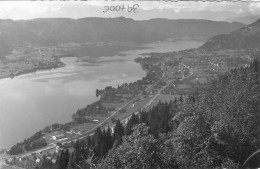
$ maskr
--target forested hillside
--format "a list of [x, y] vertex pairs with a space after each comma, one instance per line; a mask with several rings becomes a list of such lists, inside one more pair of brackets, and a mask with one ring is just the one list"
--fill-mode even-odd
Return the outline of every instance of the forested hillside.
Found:
[[204, 44], [200, 47], [201, 49], [208, 50], [213, 50], [232, 49], [242, 49], [259, 48], [260, 46], [260, 20], [257, 20], [257, 21], [242, 28], [234, 31], [228, 34], [222, 34], [215, 36], [211, 38]]
[[[45, 157], [37, 166], [38, 169], [62, 169], [67, 168], [71, 169], [82, 168], [86, 169], [90, 168], [125, 169], [138, 169], [142, 168], [149, 169], [167, 169], [178, 168], [183, 169], [194, 168], [198, 169], [241, 168], [245, 160], [254, 152], [260, 148], [260, 64], [260, 60], [256, 60], [247, 67], [237, 68], [220, 76], [219, 78], [208, 83], [208, 87], [202, 89], [198, 89], [197, 92], [187, 98], [182, 98], [166, 103], [160, 103], [149, 111], [142, 112], [138, 115], [133, 115], [125, 126], [117, 121], [113, 135], [111, 129], [102, 130], [98, 128], [93, 136], [64, 147], [64, 150], [58, 155], [56, 164], [51, 163], [49, 159]], [[71, 146], [75, 148], [70, 152], [66, 149]], [[250, 167], [255, 167], [252, 163]]]

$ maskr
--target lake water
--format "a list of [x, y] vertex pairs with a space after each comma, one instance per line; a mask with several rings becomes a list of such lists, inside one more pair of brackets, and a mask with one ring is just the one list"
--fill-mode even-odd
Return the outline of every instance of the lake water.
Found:
[[140, 65], [134, 62], [134, 59], [142, 53], [153, 52], [167, 52], [198, 47], [204, 43], [200, 41], [179, 41], [175, 42], [165, 42], [155, 43], [144, 45], [150, 49], [135, 50], [124, 52], [125, 56], [101, 57], [94, 60], [90, 58], [80, 62], [77, 58], [61, 58], [66, 65], [65, 67], [49, 71], [40, 71], [33, 73], [19, 76], [12, 79], [0, 79], [0, 148], [9, 148], [16, 143], [25, 139], [46, 126], [57, 122], [62, 123], [67, 122], [71, 120], [71, 115], [79, 108], [81, 108], [97, 100], [95, 93], [95, 89], [102, 89], [107, 86], [116, 86], [123, 83], [132, 82], [142, 78], [145, 74]]

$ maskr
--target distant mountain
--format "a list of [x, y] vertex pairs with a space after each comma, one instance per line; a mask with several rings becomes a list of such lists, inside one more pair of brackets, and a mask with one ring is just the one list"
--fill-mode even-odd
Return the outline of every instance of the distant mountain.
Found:
[[4, 39], [0, 39], [0, 59], [1, 61], [1, 56], [3, 56], [7, 54], [11, 51], [11, 49], [7, 43], [6, 43]]
[[77, 43], [92, 42], [145, 42], [153, 41], [157, 39], [153, 33], [156, 34], [156, 32], [151, 32], [142, 27], [143, 26], [134, 20], [121, 17], [122, 18], [84, 18], [75, 20], [73, 19], [37, 19], [26, 21], [21, 22], [23, 27], [36, 34], [48, 38], [51, 42], [60, 43], [64, 43], [73, 42]]
[[71, 19], [67, 18], [45, 19], [22, 20], [18, 21], [8, 20], [0, 20], [0, 56], [11, 50], [14, 46], [39, 45], [53, 45], [63, 43], [68, 43], [73, 42], [77, 43], [94, 42], [125, 42], [144, 43], [163, 40], [168, 38], [185, 37], [191, 37], [208, 38], [218, 34], [228, 33], [245, 26], [243, 23], [237, 23], [219, 22], [207, 20], [184, 19], [180, 20], [158, 19], [144, 20], [138, 21], [131, 19], [122, 17], [116, 18], [99, 18], [91, 17], [93, 18]]
[[222, 33], [228, 33], [244, 26], [244, 24], [238, 23], [217, 22], [206, 20], [178, 20], [160, 19], [156, 19], [137, 21], [128, 18], [121, 17], [117, 18], [84, 18], [75, 20], [73, 19], [37, 19], [20, 22], [23, 26], [23, 27], [40, 36], [46, 37], [56, 43], [73, 42], [109, 42], [113, 41], [122, 42], [129, 42], [144, 43], [156, 41], [178, 36], [182, 37], [186, 36], [207, 38]]
[[180, 19], [176, 20], [164, 19], [152, 19], [150, 20], [140, 21], [143, 26], [147, 29], [149, 29], [155, 32], [155, 31], [159, 31], [162, 36], [169, 37], [175, 36], [184, 37], [194, 37], [199, 36], [197, 37], [207, 38], [211, 37], [215, 35], [222, 34], [225, 32], [227, 33], [245, 26], [245, 24], [239, 23], [232, 23], [224, 22], [220, 21], [220, 22], [216, 21], [197, 19]]
[[245, 16], [243, 17], [234, 17], [225, 19], [224, 21], [231, 22], [240, 22], [248, 25], [249, 24], [256, 22], [260, 17], [260, 16]]
[[260, 18], [259, 20], [249, 25], [237, 30], [232, 32], [228, 34], [224, 34], [215, 36], [209, 39], [205, 44], [200, 47], [201, 49], [210, 50], [229, 49], [249, 48], [260, 48]]
[[5, 41], [6, 43], [12, 47], [15, 46], [21, 46], [29, 44], [38, 45], [44, 45], [44, 43], [48, 43], [47, 42], [43, 36], [39, 36], [35, 34], [26, 28], [25, 28], [18, 22], [11, 20], [0, 20], [0, 34], [1, 40]]
[[48, 42], [44, 37], [40, 36], [37, 35], [23, 27], [18, 22], [11, 20], [0, 20], [0, 57], [7, 54], [15, 47], [21, 47], [31, 45], [40, 45], [40, 46], [49, 44], [48, 43]]

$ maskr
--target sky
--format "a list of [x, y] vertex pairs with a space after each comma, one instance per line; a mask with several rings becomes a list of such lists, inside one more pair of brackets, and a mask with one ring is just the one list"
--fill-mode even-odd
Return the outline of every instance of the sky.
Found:
[[[38, 18], [71, 18], [96, 17], [117, 17], [121, 16], [135, 19], [136, 20], [144, 20], [154, 18], [185, 19], [189, 18], [192, 19], [200, 19], [223, 20], [227, 18], [234, 17], [252, 15], [260, 15], [260, 1], [242, 2], [201, 2], [185, 2], [149, 1], [100, 1], [94, 0], [96, 1], [0, 1], [0, 19], [5, 19], [22, 20]], [[123, 11], [124, 12], [114, 12], [116, 11], [103, 12], [106, 5], [107, 6], [133, 6], [134, 4], [138, 4], [138, 8], [136, 13]]]

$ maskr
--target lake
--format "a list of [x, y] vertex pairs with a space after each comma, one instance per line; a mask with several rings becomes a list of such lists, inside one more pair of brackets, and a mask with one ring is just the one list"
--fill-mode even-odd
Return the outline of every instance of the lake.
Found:
[[63, 123], [71, 121], [71, 115], [79, 109], [97, 100], [95, 90], [102, 89], [107, 86], [112, 86], [116, 87], [123, 83], [132, 82], [142, 78], [145, 74], [140, 65], [133, 60], [142, 53], [157, 52], [168, 52], [198, 47], [205, 42], [199, 41], [182, 41], [168, 42], [153, 43], [144, 45], [145, 49], [141, 49], [122, 52], [125, 56], [100, 57], [93, 59], [93, 57], [86, 57], [81, 60], [74, 57], [61, 59], [66, 65], [65, 67], [52, 70], [42, 71], [19, 76], [12, 79], [0, 79], [0, 148], [9, 148], [18, 142], [23, 140], [48, 125], [55, 123]]

